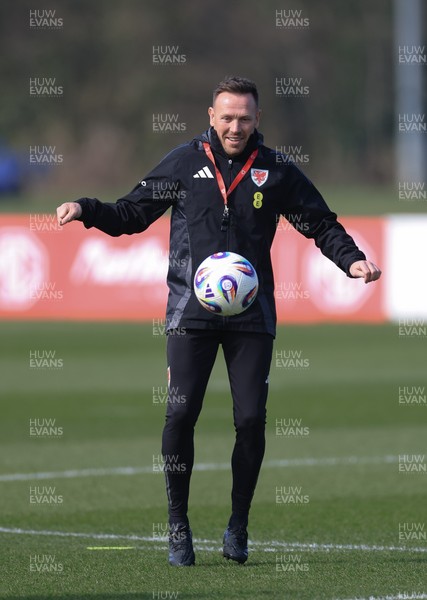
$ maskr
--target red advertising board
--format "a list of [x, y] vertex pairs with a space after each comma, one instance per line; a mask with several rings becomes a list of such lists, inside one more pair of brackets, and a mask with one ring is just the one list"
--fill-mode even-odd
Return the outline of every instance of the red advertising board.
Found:
[[[169, 262], [175, 259], [169, 256], [169, 218], [163, 218], [154, 223], [144, 234], [114, 238], [94, 229], [86, 230], [81, 223], [75, 222], [61, 228], [53, 215], [0, 215], [0, 319], [143, 320], [164, 319], [167, 296], [166, 275]], [[357, 321], [385, 321], [381, 285], [366, 285], [360, 280], [349, 279], [327, 259], [323, 257], [312, 241], [306, 239], [284, 220], [279, 223], [272, 253], [276, 282], [276, 303], [280, 322]], [[380, 218], [346, 218], [342, 222], [371, 260], [381, 265], [383, 256], [384, 221]]]
[[[386, 317], [384, 308], [382, 279], [374, 284], [366, 284], [360, 279], [349, 278], [319, 251], [312, 240], [308, 240], [284, 219], [279, 222], [273, 246], [272, 255], [275, 277], [275, 290], [276, 304], [279, 322], [357, 321], [362, 322], [384, 321]], [[376, 265], [383, 265], [385, 219], [368, 217], [352, 217], [339, 219], [353, 239], [359, 247]]]

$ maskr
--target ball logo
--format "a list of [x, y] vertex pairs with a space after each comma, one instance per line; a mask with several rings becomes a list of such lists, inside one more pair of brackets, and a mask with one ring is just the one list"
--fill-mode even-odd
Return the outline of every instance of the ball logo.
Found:
[[208, 267], [203, 268], [205, 269], [200, 269], [197, 274], [196, 276], [195, 283], [197, 287], [200, 287], [208, 276], [209, 276], [210, 270]]
[[206, 285], [205, 293], [204, 297], [207, 298], [213, 298], [215, 296], [209, 284]]
[[245, 308], [249, 307], [252, 303], [256, 296], [258, 289], [259, 288], [255, 287], [249, 291], [243, 299], [242, 302], [242, 307]]
[[37, 302], [37, 295], [30, 292], [40, 288], [48, 281], [49, 261], [47, 251], [34, 234], [24, 227], [0, 227], [0, 308], [7, 310], [24, 311]]
[[236, 280], [232, 277], [228, 275], [224, 275], [219, 281], [219, 286], [222, 297], [229, 303], [233, 302], [236, 296], [238, 286]]
[[239, 271], [251, 277], [255, 274], [255, 271], [251, 264], [247, 261], [243, 260], [244, 261], [234, 261], [234, 265], [237, 271]]

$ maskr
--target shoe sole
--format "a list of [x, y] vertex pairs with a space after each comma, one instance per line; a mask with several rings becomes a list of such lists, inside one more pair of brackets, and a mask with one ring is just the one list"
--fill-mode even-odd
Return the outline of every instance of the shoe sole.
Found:
[[236, 557], [231, 555], [224, 552], [223, 553], [223, 557], [227, 559], [227, 560], [231, 560], [238, 563], [239, 564], [243, 564], [247, 561], [247, 557], [241, 558]]
[[190, 562], [181, 563], [170, 559], [168, 561], [170, 566], [177, 567], [185, 567], [194, 566], [195, 564], [195, 556], [194, 553], [190, 560], [192, 561]]

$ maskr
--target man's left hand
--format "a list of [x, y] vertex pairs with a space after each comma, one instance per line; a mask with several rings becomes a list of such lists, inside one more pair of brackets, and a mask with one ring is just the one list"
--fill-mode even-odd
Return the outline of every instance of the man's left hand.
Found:
[[381, 271], [378, 266], [371, 262], [364, 260], [353, 262], [350, 268], [350, 273], [353, 277], [358, 278], [364, 277], [364, 283], [367, 283], [378, 280], [381, 275]]

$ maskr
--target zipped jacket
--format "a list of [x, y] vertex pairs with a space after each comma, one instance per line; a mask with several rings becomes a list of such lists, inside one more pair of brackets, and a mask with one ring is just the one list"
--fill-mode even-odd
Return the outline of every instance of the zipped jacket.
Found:
[[[275, 334], [276, 320], [273, 274], [270, 251], [278, 222], [282, 214], [305, 238], [312, 238], [318, 249], [350, 277], [349, 267], [356, 261], [366, 259], [313, 184], [287, 157], [264, 145], [262, 135], [256, 131], [252, 134], [243, 153], [235, 157], [226, 155], [215, 130], [211, 128], [200, 136], [174, 149], [127, 195], [112, 203], [104, 203], [95, 198], [83, 198], [78, 201], [82, 208], [81, 220], [86, 228], [95, 227], [112, 236], [141, 233], [171, 207], [170, 244], [170, 258], [167, 279], [169, 290], [166, 320], [166, 329], [169, 333], [176, 328], [209, 329], [222, 329]], [[238, 253], [250, 261], [256, 270], [259, 281], [259, 291], [253, 304], [240, 315], [224, 317], [209, 312], [199, 304], [193, 289], [194, 275], [201, 262], [211, 254], [226, 251]], [[258, 148], [258, 153], [251, 167], [228, 197], [228, 219], [224, 220], [224, 200], [216, 177], [215, 168], [205, 152], [204, 142], [209, 144], [216, 164], [228, 189], [254, 150]], [[280, 260], [287, 261], [287, 256], [283, 255]]]

